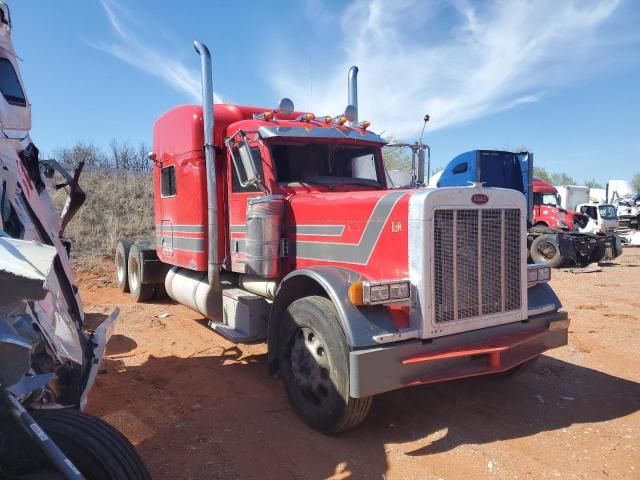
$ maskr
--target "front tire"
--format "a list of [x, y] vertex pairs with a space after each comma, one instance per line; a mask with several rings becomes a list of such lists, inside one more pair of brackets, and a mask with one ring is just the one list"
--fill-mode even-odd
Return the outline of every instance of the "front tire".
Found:
[[368, 414], [373, 397], [353, 398], [349, 396], [349, 352], [344, 334], [342, 330], [336, 308], [329, 299], [319, 296], [309, 296], [294, 301], [284, 313], [278, 336], [280, 370], [286, 393], [296, 412], [309, 426], [325, 434], [335, 434], [353, 428], [362, 422]]

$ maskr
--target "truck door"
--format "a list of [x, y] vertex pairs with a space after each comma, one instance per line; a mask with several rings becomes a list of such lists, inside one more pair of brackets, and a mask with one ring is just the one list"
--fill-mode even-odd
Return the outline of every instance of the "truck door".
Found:
[[[247, 202], [250, 197], [265, 195], [257, 185], [243, 186], [241, 181], [247, 178], [236, 147], [227, 150], [229, 170], [228, 175], [229, 188], [227, 190], [228, 194], [229, 216], [229, 243], [231, 266], [232, 271], [244, 274], [245, 270], [244, 266], [246, 247], [246, 220]], [[251, 151], [255, 161], [256, 168], [261, 177], [264, 178], [260, 146], [255, 142], [250, 142]]]

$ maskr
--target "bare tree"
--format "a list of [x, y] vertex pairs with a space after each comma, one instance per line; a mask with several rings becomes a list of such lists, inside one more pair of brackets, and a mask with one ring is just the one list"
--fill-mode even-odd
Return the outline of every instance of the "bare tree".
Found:
[[71, 147], [67, 147], [55, 150], [52, 157], [62, 164], [71, 165], [76, 165], [82, 161], [88, 166], [103, 168], [108, 166], [109, 161], [108, 158], [99, 147], [91, 143], [79, 142]]
[[636, 173], [633, 177], [632, 182], [632, 184], [636, 192], [640, 192], [640, 173]]

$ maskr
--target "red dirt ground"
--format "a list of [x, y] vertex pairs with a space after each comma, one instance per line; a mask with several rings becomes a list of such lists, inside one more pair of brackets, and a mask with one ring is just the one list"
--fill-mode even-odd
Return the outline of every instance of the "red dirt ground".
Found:
[[117, 305], [122, 315], [89, 403], [89, 410], [115, 425], [135, 444], [155, 479], [247, 479], [270, 478], [293, 479], [374, 479], [585, 478], [640, 479], [640, 275], [640, 249], [629, 249], [612, 264], [595, 273], [574, 274], [568, 271], [554, 271], [552, 283], [571, 317], [570, 345], [543, 356], [532, 369], [508, 381], [478, 378], [401, 390], [376, 397], [369, 418], [357, 429], [335, 437], [322, 436], [305, 426], [290, 408], [281, 384], [266, 373], [265, 345], [233, 345], [209, 329], [203, 319], [185, 307], [170, 303], [136, 304], [112, 286], [111, 271], [81, 275], [81, 290], [90, 323], [96, 325]]

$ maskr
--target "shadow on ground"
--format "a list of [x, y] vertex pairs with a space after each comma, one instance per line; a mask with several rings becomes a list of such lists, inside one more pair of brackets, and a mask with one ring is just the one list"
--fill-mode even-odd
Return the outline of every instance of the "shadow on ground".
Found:
[[[380, 478], [387, 470], [385, 443], [406, 443], [404, 455], [425, 456], [451, 450], [463, 444], [482, 444], [531, 436], [541, 432], [565, 428], [575, 424], [601, 422], [629, 415], [640, 409], [640, 384], [545, 356], [530, 370], [518, 377], [500, 381], [487, 377], [406, 389], [378, 396], [367, 420], [359, 428], [336, 437], [328, 437], [309, 430], [293, 413], [278, 381], [267, 376], [266, 355], [243, 356], [237, 346], [226, 349], [213, 347], [209, 356], [190, 358], [150, 358], [141, 366], [125, 367], [121, 361], [105, 360], [106, 374], [99, 376], [97, 387], [92, 396], [91, 410], [114, 424], [135, 442], [155, 478], [325, 478], [340, 472], [335, 478], [345, 478], [350, 471], [352, 478]], [[442, 435], [427, 437], [446, 429]]]

